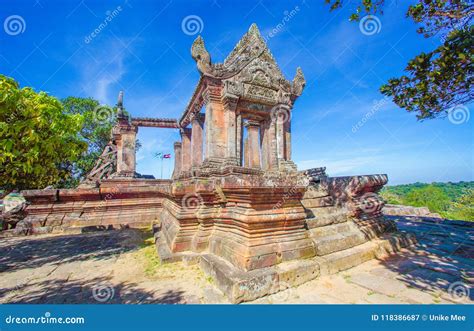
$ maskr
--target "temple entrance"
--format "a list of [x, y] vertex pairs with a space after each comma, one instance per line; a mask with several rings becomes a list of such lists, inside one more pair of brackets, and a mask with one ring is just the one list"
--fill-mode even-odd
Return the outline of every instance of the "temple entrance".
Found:
[[137, 133], [137, 139], [140, 143], [140, 147], [136, 150], [136, 171], [141, 174], [152, 175], [156, 179], [171, 179], [174, 167], [174, 159], [175, 157], [173, 143], [180, 138], [178, 130], [168, 130], [146, 127], [141, 127]]

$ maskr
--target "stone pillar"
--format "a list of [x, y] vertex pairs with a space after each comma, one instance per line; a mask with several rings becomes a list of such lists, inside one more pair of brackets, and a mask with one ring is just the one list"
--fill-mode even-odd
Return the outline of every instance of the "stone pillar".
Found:
[[203, 122], [204, 118], [203, 114], [196, 114], [191, 123], [192, 127], [191, 146], [191, 167], [198, 167], [202, 164], [203, 142]]
[[113, 130], [113, 136], [117, 146], [117, 167], [116, 171], [118, 176], [123, 177], [134, 177], [136, 168], [136, 141], [137, 127], [130, 124], [127, 117], [119, 117], [116, 125]]
[[249, 140], [247, 135], [243, 143], [243, 166], [248, 167], [249, 167]]
[[264, 170], [268, 170], [269, 168], [269, 142], [268, 144], [269, 136], [269, 127], [268, 122], [264, 122], [260, 127], [260, 143], [262, 162], [262, 169]]
[[247, 146], [248, 152], [248, 161], [249, 161], [247, 166], [253, 168], [260, 168], [260, 159], [259, 136], [259, 126], [260, 126], [259, 122], [249, 120], [246, 124], [247, 130], [247, 136], [248, 142]]
[[285, 141], [285, 160], [291, 161], [291, 122], [289, 118], [285, 123], [284, 127]]
[[226, 157], [227, 153], [227, 132], [224, 108], [221, 98], [221, 88], [214, 86], [208, 86], [204, 96], [206, 103], [206, 148], [205, 153], [206, 157], [205, 162], [216, 163], [222, 163]]
[[237, 135], [236, 110], [238, 101], [238, 97], [230, 94], [226, 93], [223, 98], [223, 104], [225, 115], [225, 124], [227, 136], [226, 147], [226, 158], [225, 163], [229, 165], [239, 165], [237, 154]]
[[282, 160], [285, 159], [285, 140], [284, 127], [284, 123], [281, 119], [277, 119], [275, 122], [276, 126], [276, 136], [277, 152], [277, 156], [278, 160]]
[[272, 170], [278, 169], [277, 151], [276, 130], [277, 125], [276, 124], [276, 119], [272, 116], [267, 123], [267, 128], [266, 126], [265, 131], [266, 141], [265, 139], [267, 158], [267, 169], [274, 169]]
[[182, 143], [180, 142], [175, 142], [174, 145], [174, 154], [175, 160], [174, 169], [172, 177], [173, 179], [179, 177], [181, 173], [181, 169], [182, 153], [181, 154], [182, 148]]
[[291, 107], [285, 104], [281, 104], [274, 107], [274, 113], [272, 114], [272, 118], [275, 122], [276, 134], [277, 156], [278, 161], [283, 160], [281, 161], [291, 160], [291, 129], [290, 125], [291, 115]]
[[182, 172], [189, 171], [191, 168], [191, 138], [192, 130], [189, 128], [182, 128], [180, 132], [181, 134], [182, 143], [181, 160], [181, 168]]
[[242, 120], [242, 116], [239, 112], [236, 116], [236, 150], [238, 165], [241, 166], [243, 165], [243, 159], [242, 155], [243, 145], [243, 135]]

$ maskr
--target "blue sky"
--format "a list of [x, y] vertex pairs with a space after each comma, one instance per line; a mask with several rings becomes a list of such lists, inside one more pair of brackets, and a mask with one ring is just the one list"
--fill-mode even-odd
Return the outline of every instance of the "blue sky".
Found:
[[[384, 98], [377, 90], [387, 79], [401, 75], [408, 60], [422, 51], [428, 51], [441, 44], [439, 38], [426, 39], [416, 33], [416, 25], [405, 17], [408, 1], [387, 1], [384, 14], [379, 17], [379, 32], [371, 35], [363, 34], [358, 24], [347, 21], [353, 6], [349, 1], [344, 9], [330, 13], [323, 0], [289, 1], [165, 1], [95, 1], [1, 0], [0, 5], [0, 73], [14, 77], [22, 85], [45, 91], [60, 98], [68, 96], [93, 97], [105, 104], [115, 104], [119, 90], [125, 90], [125, 107], [134, 116], [163, 117], [176, 118], [180, 116], [192, 93], [199, 75], [189, 49], [197, 34], [192, 30], [183, 30], [182, 23], [187, 16], [196, 15], [202, 22], [198, 27], [214, 62], [222, 61], [253, 22], [257, 23], [263, 35], [268, 37], [268, 45], [286, 77], [292, 79], [298, 66], [302, 66], [307, 82], [306, 88], [294, 107], [292, 116], [293, 158], [299, 169], [326, 166], [328, 174], [333, 176], [380, 173], [388, 173], [390, 184], [416, 182], [474, 180], [473, 119], [465, 120], [458, 125], [447, 119], [418, 122], [415, 117]], [[160, 161], [154, 157], [154, 152], [172, 153], [173, 143], [179, 139], [177, 130], [142, 128], [138, 134], [143, 146], [137, 156], [137, 172], [160, 176]], [[13, 14], [22, 17], [22, 32], [14, 35], [8, 33], [3, 23]], [[164, 161], [164, 175], [168, 176], [172, 170], [173, 159]], [[99, 28], [108, 15], [112, 17], [105, 27]], [[473, 105], [465, 105], [468, 114]], [[283, 29], [276, 27], [284, 21]]]

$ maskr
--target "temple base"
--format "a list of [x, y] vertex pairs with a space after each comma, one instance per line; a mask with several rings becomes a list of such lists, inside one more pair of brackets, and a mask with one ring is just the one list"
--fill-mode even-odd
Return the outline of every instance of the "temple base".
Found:
[[336, 273], [348, 269], [375, 258], [382, 259], [406, 247], [413, 245], [416, 241], [415, 237], [409, 234], [390, 234], [376, 240], [370, 241], [358, 246], [322, 256], [301, 260], [295, 260], [281, 263], [274, 266], [248, 271], [243, 271], [222, 258], [213, 254], [185, 252], [177, 253], [171, 253], [161, 232], [156, 228], [155, 236], [158, 255], [162, 263], [172, 263], [181, 261], [188, 265], [198, 264], [205, 273], [213, 279], [213, 283], [222, 291], [230, 302], [237, 303], [250, 301], [294, 287], [298, 286], [319, 277]]
[[245, 168], [230, 168], [230, 173], [198, 178], [194, 177], [183, 178], [171, 185], [171, 195], [163, 201], [163, 209], [159, 217], [160, 225], [156, 230], [157, 249], [162, 262], [184, 261], [188, 263], [198, 263], [232, 302], [250, 301], [304, 283], [321, 275], [334, 273], [352, 267], [376, 257], [382, 257], [414, 243], [416, 238], [398, 233], [394, 223], [384, 219], [381, 213], [383, 202], [376, 193], [387, 181], [386, 175], [377, 175], [328, 178], [321, 169], [307, 172], [267, 172], [263, 175]]

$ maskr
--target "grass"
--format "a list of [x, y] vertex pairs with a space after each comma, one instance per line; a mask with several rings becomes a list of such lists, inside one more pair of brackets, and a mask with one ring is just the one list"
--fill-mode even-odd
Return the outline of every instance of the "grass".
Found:
[[154, 243], [154, 238], [152, 237], [144, 240], [143, 244], [139, 246], [141, 246], [139, 251], [144, 258], [145, 261], [144, 270], [146, 276], [151, 277], [155, 276], [159, 267], [161, 266], [161, 262], [157, 254], [156, 249]]

